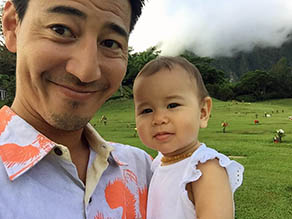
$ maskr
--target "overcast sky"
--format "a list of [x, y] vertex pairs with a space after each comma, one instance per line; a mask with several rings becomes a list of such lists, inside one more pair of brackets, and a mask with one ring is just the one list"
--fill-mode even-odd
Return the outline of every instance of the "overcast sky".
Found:
[[239, 51], [250, 51], [256, 44], [263, 47], [270, 46], [280, 47], [287, 39], [288, 34], [292, 32], [292, 0], [148, 0], [142, 15], [135, 28], [130, 38], [130, 44], [137, 52], [158, 44], [164, 53], [164, 54], [175, 55], [186, 49], [192, 50], [197, 54], [203, 56], [230, 56]]
[[[292, 0], [148, 0], [140, 19], [131, 35], [129, 44], [133, 47], [135, 51], [142, 51], [152, 46], [159, 45], [164, 54], [169, 55], [176, 55], [186, 49], [194, 51], [197, 55], [204, 56], [230, 56], [239, 51], [250, 51], [256, 45], [264, 47], [270, 46], [279, 47], [288, 39], [288, 34], [292, 32]], [[0, 3], [5, 0], [0, 0]]]

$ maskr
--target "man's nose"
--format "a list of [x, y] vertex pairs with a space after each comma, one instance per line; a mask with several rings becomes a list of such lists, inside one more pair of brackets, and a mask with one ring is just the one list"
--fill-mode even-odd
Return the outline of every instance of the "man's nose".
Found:
[[68, 61], [66, 65], [66, 70], [67, 72], [72, 74], [78, 78], [82, 82], [87, 83], [92, 82], [98, 80], [101, 76], [101, 72], [98, 47], [96, 40], [90, 39], [92, 40], [88, 39], [87, 40], [83, 40], [83, 42], [79, 42], [74, 48], [69, 60]]
[[157, 111], [153, 113], [153, 117], [152, 124], [154, 126], [158, 125], [167, 124], [169, 121], [169, 119], [166, 113], [162, 111]]

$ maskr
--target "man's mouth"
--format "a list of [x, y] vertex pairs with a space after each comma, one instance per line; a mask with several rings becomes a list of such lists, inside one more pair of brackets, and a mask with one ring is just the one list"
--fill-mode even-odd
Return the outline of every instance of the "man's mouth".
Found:
[[59, 92], [63, 94], [68, 98], [79, 101], [85, 101], [97, 92], [103, 89], [91, 88], [89, 90], [89, 88], [77, 86], [66, 85], [50, 81], [50, 82], [56, 86]]
[[92, 89], [77, 87], [64, 85], [58, 84], [57, 85], [69, 90], [71, 90], [73, 92], [86, 94], [90, 93], [94, 93], [98, 91], [97, 89]]

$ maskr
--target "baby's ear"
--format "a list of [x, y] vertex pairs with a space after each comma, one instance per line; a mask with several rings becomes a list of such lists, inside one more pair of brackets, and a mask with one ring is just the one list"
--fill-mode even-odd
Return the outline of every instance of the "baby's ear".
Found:
[[211, 97], [205, 97], [201, 104], [200, 115], [200, 128], [206, 128], [208, 124], [208, 121], [210, 117], [212, 106], [212, 101]]
[[16, 53], [16, 33], [19, 22], [18, 16], [15, 8], [13, 3], [11, 1], [7, 1], [3, 9], [2, 20], [2, 25], [3, 33], [5, 41], [5, 44], [7, 48], [10, 52]]

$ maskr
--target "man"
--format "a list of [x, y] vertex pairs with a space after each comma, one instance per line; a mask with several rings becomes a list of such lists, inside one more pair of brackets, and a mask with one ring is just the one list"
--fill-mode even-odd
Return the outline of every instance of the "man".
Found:
[[11, 108], [4, 106], [0, 112], [0, 218], [10, 219], [23, 218], [31, 219], [58, 218], [66, 219], [83, 218], [145, 218], [147, 187], [151, 176], [149, 156], [141, 150], [120, 144], [108, 143], [100, 137], [88, 122], [105, 101], [117, 90], [126, 72], [128, 43], [129, 34], [141, 12], [143, 0], [12, 0], [5, 4], [2, 17], [3, 32], [7, 48], [12, 52], [17, 53], [16, 80], [16, 96]]

